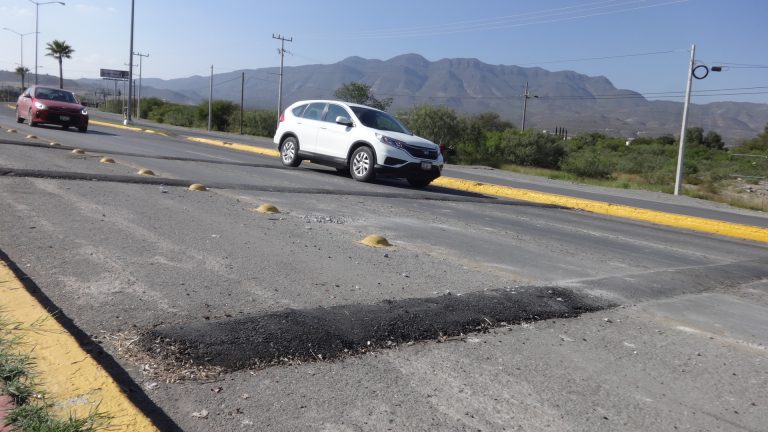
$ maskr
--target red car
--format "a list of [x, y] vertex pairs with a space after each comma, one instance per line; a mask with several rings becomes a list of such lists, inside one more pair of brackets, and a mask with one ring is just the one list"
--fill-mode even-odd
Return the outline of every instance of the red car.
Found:
[[26, 122], [33, 127], [39, 124], [51, 124], [60, 125], [65, 129], [75, 126], [81, 134], [87, 132], [89, 119], [88, 111], [78, 100], [72, 92], [55, 88], [39, 86], [32, 86], [24, 91], [17, 101], [16, 110], [16, 119], [18, 123]]

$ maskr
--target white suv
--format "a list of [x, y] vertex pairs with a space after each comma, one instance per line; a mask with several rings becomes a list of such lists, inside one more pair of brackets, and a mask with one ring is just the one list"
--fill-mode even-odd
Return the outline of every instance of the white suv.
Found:
[[424, 187], [440, 175], [444, 162], [440, 147], [432, 142], [414, 135], [392, 116], [384, 112], [367, 106], [338, 101], [311, 100], [294, 103], [283, 112], [274, 139], [280, 153], [283, 166], [296, 167], [305, 159], [316, 163], [335, 167], [339, 172], [348, 171], [355, 180], [366, 182], [372, 181], [378, 173], [404, 178], [414, 187]]

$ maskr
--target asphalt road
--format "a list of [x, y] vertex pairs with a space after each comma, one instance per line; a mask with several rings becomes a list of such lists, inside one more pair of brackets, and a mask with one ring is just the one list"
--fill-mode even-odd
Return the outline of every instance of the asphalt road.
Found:
[[[165, 428], [192, 431], [267, 430], [479, 430], [604, 431], [623, 430], [763, 430], [768, 421], [768, 350], [768, 246], [761, 244], [552, 207], [481, 197], [435, 187], [417, 191], [394, 179], [364, 185], [324, 168], [306, 164], [298, 169], [283, 169], [276, 159], [199, 144], [184, 139], [95, 126], [87, 134], [19, 125], [17, 134], [0, 133], [0, 248], [94, 345], [97, 357], [114, 358], [126, 385]], [[583, 187], [480, 169], [448, 167], [449, 175], [554, 191], [766, 227], [765, 215], [680, 197]], [[226, 357], [228, 347], [250, 359], [287, 341], [346, 341], [323, 353], [280, 348], [257, 362], [216, 363], [210, 353]], [[373, 232], [389, 239], [392, 248], [370, 248], [358, 242]], [[139, 168], [152, 169], [159, 176], [145, 185], [131, 180]], [[264, 216], [251, 210], [264, 202], [276, 205], [282, 213]], [[209, 192], [191, 192], [180, 186], [189, 180], [212, 186]], [[50, 141], [89, 150], [82, 156], [46, 144]], [[16, 127], [8, 109], [0, 107], [0, 127]], [[246, 343], [238, 346], [230, 340], [233, 329], [242, 329]], [[467, 311], [492, 318], [479, 324]], [[117, 164], [99, 164], [100, 156], [112, 156]], [[240, 140], [268, 146], [264, 139]], [[500, 310], [520, 313], [494, 316]]]

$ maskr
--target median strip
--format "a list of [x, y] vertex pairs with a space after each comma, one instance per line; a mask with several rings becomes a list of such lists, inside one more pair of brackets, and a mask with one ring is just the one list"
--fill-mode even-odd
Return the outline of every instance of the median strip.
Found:
[[133, 432], [157, 430], [151, 421], [133, 404], [107, 372], [87, 353], [83, 350], [72, 335], [68, 333], [28, 291], [7, 264], [0, 259], [0, 292], [5, 318], [17, 323], [23, 328], [35, 328], [25, 334], [20, 348], [33, 351], [36, 371], [39, 375], [40, 386], [45, 389], [47, 401], [53, 402], [55, 410], [65, 416], [71, 415], [83, 418], [96, 411], [111, 419], [109, 430]]
[[145, 129], [140, 127], [123, 125], [91, 119], [89, 122], [90, 124], [121, 129], [147, 133], [151, 134], [155, 134], [163, 136], [168, 136], [166, 133], [157, 131], [150, 129]]
[[198, 137], [188, 136], [185, 138], [191, 141], [227, 148], [274, 157], [279, 157], [279, 153], [277, 150], [257, 147], [251, 145], [231, 142], [221, 140]]

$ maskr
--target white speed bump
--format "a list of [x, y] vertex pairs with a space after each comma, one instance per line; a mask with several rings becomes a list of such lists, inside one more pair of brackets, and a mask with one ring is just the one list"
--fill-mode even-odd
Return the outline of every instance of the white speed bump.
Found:
[[103, 157], [100, 159], [100, 163], [114, 164], [115, 162], [116, 161], [112, 158], [108, 157]]
[[71, 152], [71, 153], [79, 155], [84, 155], [85, 153], [85, 151], [81, 149], [73, 149]]
[[155, 174], [152, 170], [146, 169], [140, 169], [137, 173], [138, 175], [147, 176], [155, 176]]

